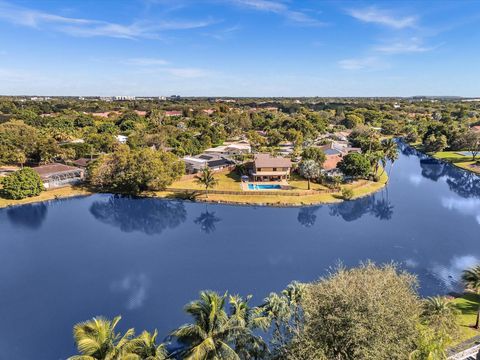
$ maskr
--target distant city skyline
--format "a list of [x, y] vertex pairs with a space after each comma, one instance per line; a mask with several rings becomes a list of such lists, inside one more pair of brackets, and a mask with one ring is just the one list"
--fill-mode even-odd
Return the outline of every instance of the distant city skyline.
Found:
[[156, 96], [178, 94], [183, 96], [280, 97], [406, 97], [418, 95], [480, 97], [480, 73], [477, 69], [480, 56], [480, 30], [477, 25], [480, 19], [480, 1], [381, 1], [189, 0], [73, 1], [0, 0], [0, 95], [77, 96]]

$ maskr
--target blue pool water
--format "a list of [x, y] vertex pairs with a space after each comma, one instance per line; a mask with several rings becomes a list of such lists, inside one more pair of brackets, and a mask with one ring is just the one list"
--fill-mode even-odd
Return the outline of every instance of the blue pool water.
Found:
[[207, 289], [244, 295], [253, 294], [252, 304], [258, 304], [272, 291], [281, 291], [291, 280], [312, 281], [327, 273], [329, 268], [341, 261], [346, 266], [355, 266], [368, 259], [381, 263], [393, 261], [418, 276], [421, 295], [426, 296], [460, 290], [458, 280], [462, 270], [480, 262], [480, 177], [436, 160], [403, 146], [399, 159], [395, 162], [388, 187], [373, 195], [352, 201], [322, 206], [281, 208], [208, 204], [155, 199], [139, 199], [103, 194], [4, 209], [0, 209], [0, 359], [31, 360], [63, 360], [76, 353], [71, 331], [74, 323], [99, 315], [110, 317], [122, 315], [118, 331], [133, 327], [138, 331], [158, 329], [160, 339], [189, 319], [182, 310], [185, 304], [198, 296], [200, 290]]
[[281, 185], [263, 184], [248, 184], [248, 189], [251, 190], [276, 190], [281, 189]]

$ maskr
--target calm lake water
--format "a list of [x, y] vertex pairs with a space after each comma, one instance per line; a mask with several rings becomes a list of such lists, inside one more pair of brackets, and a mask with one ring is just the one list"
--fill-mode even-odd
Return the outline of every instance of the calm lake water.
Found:
[[422, 296], [458, 290], [458, 276], [463, 269], [480, 261], [480, 177], [432, 160], [408, 148], [403, 148], [399, 160], [395, 163], [388, 188], [372, 196], [337, 205], [302, 208], [275, 208], [210, 205], [150, 199], [132, 199], [106, 195], [98, 195], [0, 210], [0, 358], [21, 360], [40, 359], [64, 359], [75, 352], [71, 334], [73, 324], [97, 315], [113, 316], [122, 314], [121, 328], [134, 327], [138, 330], [157, 328], [164, 335], [187, 320], [182, 311], [183, 304], [197, 297], [199, 290], [206, 289], [253, 295], [258, 304], [269, 292], [282, 290], [291, 280], [314, 281], [339, 261], [351, 267], [367, 259], [380, 263], [394, 261], [419, 276]]

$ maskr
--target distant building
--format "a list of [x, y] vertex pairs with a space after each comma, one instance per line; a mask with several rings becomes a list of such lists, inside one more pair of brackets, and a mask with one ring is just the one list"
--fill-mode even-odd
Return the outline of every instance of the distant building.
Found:
[[476, 125], [478, 126], [472, 126], [471, 129], [473, 132], [480, 133], [480, 125]]
[[254, 161], [254, 167], [251, 175], [255, 181], [280, 181], [289, 179], [292, 165], [290, 159], [281, 157], [274, 157], [269, 154], [256, 154]]
[[55, 163], [53, 164], [45, 165], [33, 168], [32, 169], [38, 173], [44, 185], [45, 189], [49, 189], [72, 185], [78, 184], [82, 182], [85, 177], [85, 173], [84, 169], [79, 168], [65, 165], [63, 164]]
[[137, 98], [134, 96], [115, 96], [114, 95], [113, 100], [118, 101], [125, 101], [134, 100]]
[[170, 117], [179, 117], [183, 116], [183, 112], [181, 111], [166, 111], [165, 114], [165, 116]]
[[117, 141], [121, 144], [126, 144], [128, 140], [128, 136], [122, 135], [116, 135], [115, 137]]

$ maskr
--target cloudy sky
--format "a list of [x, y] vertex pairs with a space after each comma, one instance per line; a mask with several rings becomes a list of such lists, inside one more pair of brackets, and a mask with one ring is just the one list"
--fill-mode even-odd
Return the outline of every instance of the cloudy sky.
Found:
[[0, 0], [0, 94], [61, 95], [169, 95], [174, 94], [204, 96], [391, 96], [438, 95], [480, 96], [480, 1], [399, 1], [237, 0]]

